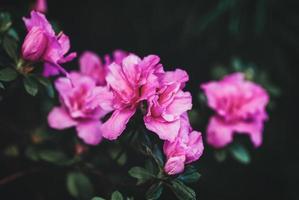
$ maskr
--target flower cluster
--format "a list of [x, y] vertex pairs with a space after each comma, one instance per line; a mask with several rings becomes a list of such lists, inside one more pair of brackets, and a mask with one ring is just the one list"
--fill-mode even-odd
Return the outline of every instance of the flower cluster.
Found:
[[[105, 55], [105, 63], [94, 53], [88, 51], [83, 53], [79, 60], [80, 68], [80, 72], [71, 72], [69, 77], [64, 77], [58, 78], [55, 82], [55, 86], [60, 96], [61, 106], [53, 108], [48, 117], [49, 126], [56, 129], [63, 129], [75, 126], [79, 137], [89, 144], [96, 145], [101, 141], [102, 137], [111, 140], [115, 140], [124, 132], [127, 124], [136, 111], [146, 105], [147, 110], [142, 109], [144, 114], [144, 122], [147, 129], [157, 134], [161, 140], [165, 140], [164, 150], [168, 160], [164, 170], [169, 174], [173, 174], [180, 173], [184, 168], [184, 164], [197, 160], [200, 156], [203, 150], [203, 146], [201, 138], [201, 133], [192, 131], [186, 112], [192, 108], [192, 98], [190, 93], [182, 91], [188, 78], [186, 71], [178, 69], [174, 71], [165, 72], [158, 56], [154, 55], [147, 56], [142, 59], [135, 54], [123, 52], [118, 50], [114, 52], [112, 57]], [[108, 120], [101, 122], [101, 120], [106, 114], [111, 112], [112, 113]], [[176, 157], [182, 158], [177, 161]]]
[[263, 123], [267, 118], [267, 114], [265, 109], [269, 99], [267, 92], [260, 86], [252, 82], [245, 80], [244, 74], [240, 73], [233, 73], [235, 74], [228, 75], [218, 82], [214, 81], [200, 85], [207, 97], [209, 107], [213, 109], [216, 113], [210, 120], [207, 130], [207, 142], [216, 148], [221, 148], [232, 142], [234, 133], [247, 134], [250, 136], [251, 140], [255, 147], [261, 146], [262, 140]]

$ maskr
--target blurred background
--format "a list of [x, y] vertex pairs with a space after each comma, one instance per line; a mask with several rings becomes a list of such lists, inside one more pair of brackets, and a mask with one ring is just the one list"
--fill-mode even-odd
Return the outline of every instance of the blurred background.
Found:
[[[125, 1], [111, 0], [107, 1], [97, 0], [71, 1], [64, 0], [48, 0], [48, 18], [58, 22], [58, 24], [71, 39], [72, 50], [80, 53], [86, 50], [91, 50], [103, 55], [111, 52], [115, 49], [121, 49], [136, 53], [141, 56], [152, 54], [159, 55], [166, 69], [172, 69], [178, 67], [185, 69], [190, 74], [190, 81], [186, 88], [192, 92], [194, 105], [200, 116], [202, 107], [198, 98], [200, 84], [214, 78], [215, 70], [221, 67], [229, 69], [237, 63], [253, 67], [256, 77], [262, 73], [266, 74], [276, 88], [274, 88], [273, 103], [269, 110], [270, 119], [265, 126], [263, 145], [257, 149], [250, 149], [252, 161], [249, 165], [242, 165], [231, 158], [220, 164], [215, 161], [212, 150], [206, 144], [206, 152], [199, 162], [202, 176], [199, 182], [192, 186], [196, 191], [198, 199], [219, 200], [246, 200], [279, 199], [294, 200], [299, 199], [299, 134], [297, 126], [298, 116], [298, 94], [299, 28], [299, 2], [295, 0], [191, 0], [187, 1], [155, 0], [129, 0]], [[38, 176], [21, 180], [0, 188], [0, 199], [40, 199], [35, 196], [33, 191], [38, 188], [53, 199], [71, 199], [63, 188], [64, 182], [57, 175], [49, 174], [43, 174]], [[15, 23], [22, 27], [21, 17], [28, 14], [28, 5], [33, 1], [0, 0], [0, 9], [11, 11]], [[196, 125], [196, 127], [204, 132], [207, 118]], [[162, 199], [174, 199], [166, 193]], [[68, 65], [74, 67], [77, 60]], [[102, 188], [95, 188], [100, 192]]]

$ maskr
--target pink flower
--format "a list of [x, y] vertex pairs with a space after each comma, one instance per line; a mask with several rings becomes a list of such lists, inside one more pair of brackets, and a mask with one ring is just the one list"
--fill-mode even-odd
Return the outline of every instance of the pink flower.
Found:
[[42, 13], [46, 13], [47, 11], [47, 0], [36, 0], [35, 5], [34, 3], [33, 9], [37, 11]]
[[160, 61], [159, 57], [152, 55], [148, 56], [141, 60], [138, 56], [131, 54], [124, 58], [121, 63], [117, 64], [115, 62], [108, 66], [108, 72], [106, 78], [107, 84], [111, 89], [114, 95], [114, 99], [113, 103], [114, 111], [111, 116], [102, 126], [103, 137], [112, 140], [117, 138], [124, 130], [129, 120], [134, 114], [140, 102], [147, 99], [147, 98], [155, 93], [158, 82], [157, 73], [162, 70], [162, 65], [158, 63]]
[[167, 174], [172, 175], [177, 174], [183, 172], [185, 164], [188, 164], [197, 160], [201, 157], [204, 148], [201, 133], [196, 131], [193, 131], [190, 125], [187, 113], [183, 113], [180, 118], [180, 127], [178, 135], [173, 142], [165, 141], [163, 148], [165, 154], [167, 158], [166, 165], [165, 163], [164, 169]]
[[207, 97], [209, 107], [213, 109], [216, 113], [210, 120], [207, 130], [207, 139], [208, 143], [217, 148], [221, 148], [232, 142], [234, 133], [248, 134], [255, 147], [261, 146], [262, 140], [263, 122], [267, 119], [266, 106], [269, 100], [269, 97], [266, 91], [260, 86], [252, 82], [245, 80], [243, 73], [235, 73], [225, 77], [218, 82], [214, 81], [201, 85], [201, 87], [204, 91]]
[[107, 87], [103, 87], [97, 86], [94, 80], [87, 76], [85, 76], [75, 72], [69, 73], [69, 78], [62, 77], [57, 79], [55, 82], [55, 86], [59, 93], [60, 97], [61, 107], [54, 107], [52, 111], [48, 114], [48, 123], [51, 128], [62, 130], [68, 128], [75, 126], [79, 137], [84, 140], [87, 144], [91, 144], [93, 145], [97, 144], [101, 141], [102, 137], [101, 130], [101, 122], [99, 119], [112, 110], [112, 104], [111, 106], [112, 99], [112, 94]]
[[106, 81], [105, 79], [107, 72], [107, 66], [114, 62], [117, 64], [121, 63], [122, 59], [128, 55], [129, 54], [125, 52], [120, 50], [117, 50], [113, 52], [113, 54], [112, 58], [108, 55], [105, 56], [105, 60], [104, 64], [101, 59], [101, 58], [98, 57], [98, 55], [90, 51], [87, 51], [83, 53], [80, 57], [79, 61], [80, 65], [80, 69], [81, 73], [91, 77], [96, 81], [97, 85], [106, 85]]
[[148, 112], [144, 118], [144, 121], [147, 128], [148, 129], [156, 133], [163, 140], [167, 140], [172, 142], [177, 136], [179, 132], [180, 126], [180, 116], [188, 110], [192, 109], [192, 98], [190, 92], [183, 92], [182, 88], [184, 87], [186, 81], [188, 81], [188, 76], [186, 72], [182, 70], [178, 69], [172, 72], [166, 72], [160, 75], [160, 86], [156, 94], [148, 98]]
[[47, 76], [56, 74], [60, 71], [66, 74], [66, 71], [59, 65], [61, 64], [70, 61], [76, 57], [76, 53], [71, 53], [65, 57], [65, 54], [70, 50], [70, 42], [68, 36], [61, 32], [56, 36], [51, 24], [47, 20], [43, 14], [35, 11], [31, 11], [31, 18], [23, 18], [28, 32], [25, 38], [24, 42], [22, 46], [22, 57], [26, 60], [30, 61], [35, 62], [41, 61], [46, 63], [43, 74]]

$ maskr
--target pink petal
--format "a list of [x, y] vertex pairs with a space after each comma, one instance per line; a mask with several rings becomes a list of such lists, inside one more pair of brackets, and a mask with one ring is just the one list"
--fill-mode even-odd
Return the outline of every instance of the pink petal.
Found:
[[46, 63], [45, 62], [43, 71], [42, 73], [44, 77], [48, 77], [58, 75], [60, 72], [58, 68], [56, 67], [57, 66], [50, 63]]
[[114, 140], [117, 139], [118, 135], [119, 137], [123, 131], [124, 131], [129, 120], [134, 114], [136, 110], [134, 109], [125, 109], [121, 110], [115, 110], [110, 118], [103, 124], [101, 128], [103, 135], [103, 137], [110, 140]]
[[171, 142], [177, 137], [179, 131], [180, 125], [180, 121], [179, 119], [171, 122], [161, 121], [158, 119], [153, 118], [145, 116], [144, 118], [145, 126], [150, 130], [158, 135], [160, 139], [165, 140], [167, 140]]
[[168, 174], [171, 175], [178, 174], [184, 171], [185, 157], [183, 154], [182, 156], [178, 156], [169, 158], [166, 163], [164, 167], [164, 171]]
[[42, 28], [49, 36], [55, 36], [55, 33], [51, 25], [46, 18], [44, 14], [35, 11], [31, 11], [30, 15], [32, 16], [29, 18], [25, 18], [24, 16], [23, 20], [25, 24], [28, 31], [30, 31], [33, 26], [34, 28], [34, 26]]
[[207, 132], [207, 141], [208, 143], [216, 148], [221, 148], [227, 145], [233, 141], [233, 131], [232, 127], [228, 126], [219, 118], [214, 116], [215, 117], [211, 117], [208, 125]]
[[88, 121], [86, 122], [80, 122], [76, 127], [76, 129], [78, 133], [78, 137], [82, 139], [86, 144], [95, 145], [99, 144], [100, 143], [102, 139], [101, 126], [101, 122], [99, 121]]
[[203, 144], [202, 137], [201, 133], [196, 131], [191, 131], [193, 132], [189, 133], [189, 141], [187, 145], [188, 147], [186, 151], [186, 163], [190, 163], [195, 161], [199, 159], [201, 156], [203, 152], [204, 148]]
[[51, 111], [48, 116], [48, 123], [51, 128], [58, 129], [60, 130], [72, 127], [76, 125], [77, 123], [76, 121], [72, 119], [64, 108], [60, 107], [54, 107]]
[[126, 57], [122, 60], [122, 69], [126, 78], [131, 85], [132, 86], [138, 85], [137, 84], [140, 78], [141, 72], [141, 70], [139, 66], [138, 65], [141, 60], [140, 59], [138, 56], [132, 54]]

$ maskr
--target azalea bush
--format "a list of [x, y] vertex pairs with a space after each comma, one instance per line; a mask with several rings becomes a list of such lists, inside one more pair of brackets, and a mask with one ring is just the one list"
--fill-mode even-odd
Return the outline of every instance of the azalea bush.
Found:
[[[110, 199], [114, 200], [127, 199], [200, 199], [200, 186], [204, 185], [209, 173], [216, 167], [228, 162], [241, 167], [251, 168], [250, 163], [259, 157], [258, 150], [264, 143], [265, 126], [271, 118], [271, 114], [275, 111], [276, 101], [281, 94], [281, 90], [264, 69], [238, 56], [231, 56], [229, 62], [209, 68], [209, 76], [201, 80], [184, 67], [177, 67], [181, 62], [169, 66], [167, 60], [173, 59], [155, 52], [145, 53], [134, 49], [118, 47], [113, 50], [107, 50], [103, 53], [92, 50], [86, 45], [85, 49], [78, 51], [72, 43], [75, 33], [65, 31], [54, 18], [48, 16], [50, 1], [39, 0], [32, 2], [23, 10], [24, 16], [15, 15], [16, 10], [4, 9], [0, 12], [0, 76], [1, 97], [0, 102], [1, 136], [1, 169], [0, 186], [8, 191], [30, 182], [31, 176], [35, 183], [29, 198], [34, 199]], [[228, 11], [234, 12], [238, 4], [223, 1], [216, 7], [217, 15], [208, 14], [198, 30], [199, 35], [211, 21], [217, 20], [217, 16]], [[240, 22], [235, 21], [228, 28], [233, 35], [238, 34]], [[257, 35], [262, 31], [262, 25], [257, 25]], [[188, 25], [184, 37], [190, 34]], [[42, 176], [43, 181], [34, 181]], [[196, 87], [190, 86], [190, 82], [195, 83]]]

